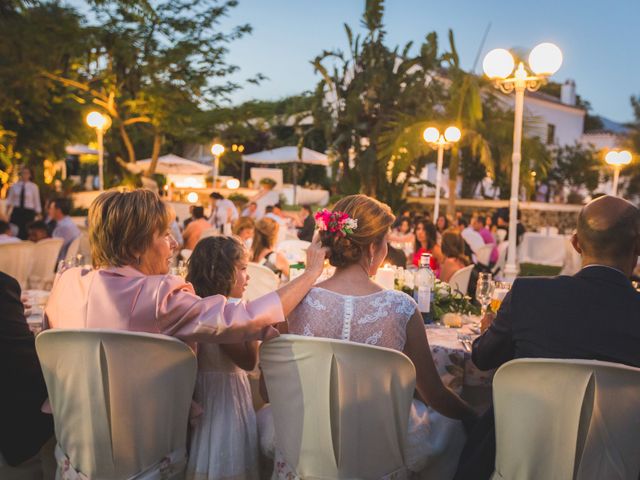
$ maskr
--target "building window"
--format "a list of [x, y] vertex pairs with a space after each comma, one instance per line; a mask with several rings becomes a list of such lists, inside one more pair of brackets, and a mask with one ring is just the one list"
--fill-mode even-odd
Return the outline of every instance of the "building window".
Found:
[[556, 143], [555, 140], [555, 132], [556, 128], [554, 124], [548, 124], [547, 127], [547, 142], [546, 140], [547, 145], [552, 145]]

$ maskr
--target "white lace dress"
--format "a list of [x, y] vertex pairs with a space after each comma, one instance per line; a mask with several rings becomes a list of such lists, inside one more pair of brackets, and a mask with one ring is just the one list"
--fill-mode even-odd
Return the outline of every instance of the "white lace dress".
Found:
[[198, 344], [198, 372], [194, 399], [204, 410], [203, 415], [196, 419], [197, 423], [192, 433], [189, 459], [186, 478], [192, 480], [258, 480], [258, 445], [256, 420], [247, 373], [235, 365], [216, 344]]
[[[386, 290], [363, 296], [348, 296], [317, 287], [311, 289], [304, 299], [288, 317], [289, 333], [345, 340], [404, 351], [407, 325], [417, 307], [415, 302], [409, 295], [393, 290]], [[430, 409], [418, 400], [414, 400], [411, 407], [408, 430], [408, 447], [405, 453], [408, 468], [426, 478], [452, 478], [465, 437], [461, 422], [447, 418]], [[295, 474], [283, 461], [275, 447], [274, 478], [297, 478]], [[272, 434], [268, 419], [259, 418], [261, 446], [269, 450], [269, 439], [264, 437]], [[427, 465], [428, 477], [424, 476]]]

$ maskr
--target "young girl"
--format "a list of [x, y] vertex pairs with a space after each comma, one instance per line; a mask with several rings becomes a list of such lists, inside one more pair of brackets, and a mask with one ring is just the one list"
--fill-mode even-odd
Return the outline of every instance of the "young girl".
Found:
[[[256, 366], [258, 341], [226, 345], [198, 344], [198, 374], [194, 400], [201, 405], [204, 411], [192, 433], [190, 454], [187, 470], [187, 480], [258, 480], [258, 450], [256, 421], [253, 408], [249, 382], [246, 371], [250, 371]], [[243, 244], [235, 237], [217, 236], [202, 239], [197, 243], [189, 260], [187, 278], [199, 296], [224, 295], [231, 301], [240, 301], [249, 279], [247, 272], [248, 254]]]

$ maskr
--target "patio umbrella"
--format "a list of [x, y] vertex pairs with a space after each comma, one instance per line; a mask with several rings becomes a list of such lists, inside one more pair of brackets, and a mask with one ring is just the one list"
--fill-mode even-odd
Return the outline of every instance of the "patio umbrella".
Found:
[[[212, 166], [193, 161], [173, 154], [168, 154], [159, 157], [156, 169], [156, 172], [164, 175], [172, 174], [179, 175], [205, 175], [211, 172]], [[135, 165], [127, 165], [127, 168], [135, 173], [146, 171], [149, 167], [151, 163], [151, 158], [135, 162]]]

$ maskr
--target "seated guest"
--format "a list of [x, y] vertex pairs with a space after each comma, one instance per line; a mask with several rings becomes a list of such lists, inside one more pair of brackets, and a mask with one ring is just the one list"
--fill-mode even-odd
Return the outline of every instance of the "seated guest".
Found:
[[[504, 239], [507, 241], [509, 234], [509, 208], [501, 208], [495, 213], [493, 222], [496, 226], [496, 230], [503, 230], [505, 235]], [[525, 232], [525, 228], [520, 221], [521, 213], [518, 209], [517, 215], [516, 236], [516, 244], [519, 245]]]
[[473, 230], [479, 234], [483, 240], [485, 245], [494, 245], [490, 257], [490, 263], [493, 264], [497, 261], [498, 257], [498, 251], [495, 239], [489, 229], [485, 227], [486, 221], [486, 217], [478, 214], [472, 222], [472, 226]]
[[298, 229], [297, 235], [300, 240], [308, 241], [310, 242], [312, 240], [315, 230], [316, 225], [312, 210], [310, 205], [303, 205], [301, 208], [302, 227]]
[[252, 201], [247, 206], [247, 207], [242, 210], [242, 217], [247, 217], [251, 218], [255, 220], [257, 218], [257, 214], [258, 206], [256, 202]]
[[440, 263], [442, 259], [442, 253], [440, 247], [437, 243], [437, 232], [434, 224], [427, 220], [420, 220], [416, 223], [415, 230], [415, 245], [412, 263], [417, 267], [419, 263], [422, 253], [427, 253], [431, 254], [430, 267], [437, 276], [439, 275]]
[[437, 220], [436, 222], [436, 226], [437, 230], [440, 234], [444, 233], [449, 227], [449, 221], [445, 215], [440, 215]]
[[182, 235], [184, 242], [184, 248], [192, 250], [200, 239], [203, 232], [211, 228], [211, 224], [205, 219], [204, 210], [203, 206], [194, 206], [192, 214], [193, 219], [186, 227]]
[[[13, 278], [0, 271], [0, 348], [0, 383], [2, 390], [0, 397], [0, 454], [10, 466], [18, 466], [37, 455], [46, 442], [53, 437], [53, 416], [41, 412], [41, 407], [48, 395], [35, 347], [35, 339], [26, 322], [19, 283]], [[53, 463], [53, 451], [50, 451], [50, 463]]]
[[254, 234], [255, 228], [255, 221], [250, 217], [246, 217], [242, 216], [233, 224], [232, 231], [233, 235], [240, 239], [247, 248], [250, 248]]
[[481, 235], [477, 232], [473, 226], [474, 223], [476, 223], [474, 217], [473, 224], [467, 216], [462, 216], [458, 222], [458, 226], [460, 230], [460, 234], [473, 253], [477, 252], [481, 247], [485, 245], [485, 242]]
[[289, 273], [289, 263], [286, 258], [282, 253], [273, 251], [278, 237], [279, 225], [272, 219], [266, 216], [256, 222], [255, 227], [251, 253], [251, 261], [267, 267], [278, 275], [282, 274], [288, 277]]
[[[328, 219], [338, 224], [338, 231], [320, 227], [322, 244], [329, 248], [329, 261], [336, 269], [333, 276], [310, 290], [306, 298], [288, 317], [288, 331], [294, 334], [339, 339], [389, 348], [403, 352], [411, 359], [416, 368], [416, 398], [411, 405], [405, 462], [410, 471], [418, 472], [424, 468], [428, 461], [438, 460], [443, 470], [428, 478], [450, 478], [457, 461], [456, 444], [465, 436], [461, 422], [452, 419], [474, 418], [474, 414], [470, 407], [443, 384], [434, 364], [421, 315], [414, 300], [403, 292], [383, 289], [371, 279], [386, 256], [388, 238], [394, 217], [388, 206], [364, 195], [353, 195], [341, 199], [330, 213], [347, 214], [349, 219], [357, 220], [357, 227], [340, 224], [338, 219]], [[280, 456], [276, 446], [276, 464], [286, 464], [278, 473], [280, 478], [287, 478], [291, 470]]]
[[47, 226], [45, 222], [40, 220], [41, 221], [34, 221], [27, 225], [28, 236], [28, 240], [33, 242], [37, 242], [50, 237], [49, 231]]
[[275, 204], [266, 208], [264, 217], [269, 218], [273, 220], [278, 223], [279, 227], [278, 232], [276, 243], [279, 243], [286, 240], [287, 228], [287, 221], [285, 216], [282, 210], [280, 203]]
[[69, 215], [71, 210], [71, 202], [69, 198], [60, 197], [52, 200], [49, 204], [48, 214], [50, 218], [56, 222], [55, 227], [51, 236], [54, 238], [63, 238], [63, 244], [59, 252], [58, 261], [65, 259], [69, 246], [76, 238], [80, 236], [80, 231]]
[[385, 259], [385, 263], [389, 263], [391, 265], [398, 267], [406, 268], [407, 264], [407, 258], [403, 250], [394, 247], [390, 244], [387, 245], [388, 251], [387, 255]]
[[406, 256], [410, 256], [414, 253], [415, 240], [415, 236], [412, 230], [411, 221], [409, 217], [402, 217], [397, 221], [395, 222], [395, 226], [392, 230], [389, 239], [391, 244], [397, 249], [401, 249]]
[[449, 229], [443, 233], [441, 247], [442, 253], [445, 258], [441, 265], [440, 274], [440, 280], [448, 283], [454, 273], [470, 264], [470, 260], [464, 253], [464, 241], [458, 232], [454, 229]]
[[12, 235], [10, 224], [6, 221], [0, 220], [0, 244], [19, 243], [22, 241], [19, 238]]
[[[249, 380], [246, 372], [255, 369], [258, 352], [258, 341], [252, 341], [226, 345], [202, 344], [198, 346], [198, 377], [194, 398], [205, 410], [193, 428], [186, 479], [197, 480], [258, 479], [258, 448], [256, 418], [253, 407]], [[189, 260], [187, 279], [194, 287], [196, 294], [204, 298], [214, 295], [220, 295], [240, 302], [249, 279], [247, 274], [248, 252], [242, 243], [235, 237], [217, 236], [202, 239], [196, 246]]]
[[178, 223], [177, 215], [175, 210], [171, 204], [165, 201], [169, 218], [169, 227], [172, 235], [178, 245], [178, 249], [182, 247], [184, 243], [184, 241], [180, 227]]
[[52, 328], [106, 328], [164, 334], [176, 337], [191, 345], [196, 343], [233, 343], [262, 337], [270, 332], [267, 327], [284, 321], [284, 316], [296, 306], [323, 271], [324, 251], [317, 243], [312, 243], [307, 252], [307, 267], [305, 273], [278, 290], [246, 304], [230, 305], [221, 294], [202, 299], [196, 295], [191, 285], [178, 276], [168, 275], [172, 252], [176, 245], [168, 230], [168, 217], [165, 205], [155, 193], [142, 189], [128, 192], [106, 191], [93, 201], [89, 210], [89, 224], [94, 270], [90, 271], [79, 268], [66, 269], [57, 279], [46, 306], [46, 320]]
[[[489, 328], [474, 342], [472, 356], [475, 365], [482, 370], [494, 369], [514, 358], [551, 358], [600, 360], [640, 367], [640, 294], [633, 287], [629, 279], [640, 253], [640, 211], [632, 204], [620, 198], [605, 195], [587, 204], [579, 214], [577, 232], [572, 238], [573, 247], [582, 255], [582, 269], [573, 276], [560, 276], [549, 278], [517, 278], [492, 322], [489, 316], [482, 321]], [[489, 478], [494, 469], [495, 453], [495, 433], [491, 409], [473, 433], [463, 453], [457, 479], [476, 479]]]
[[213, 192], [210, 196], [211, 213], [209, 220], [210, 225], [222, 232], [226, 224], [231, 224], [240, 217], [235, 204], [230, 200], [224, 198], [219, 192]]

